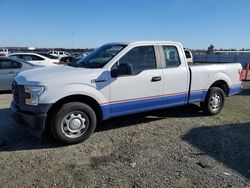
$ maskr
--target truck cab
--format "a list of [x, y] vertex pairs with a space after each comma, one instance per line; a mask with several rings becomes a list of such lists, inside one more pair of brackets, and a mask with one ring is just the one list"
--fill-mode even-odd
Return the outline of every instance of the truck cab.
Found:
[[183, 47], [180, 43], [176, 42], [162, 41], [140, 41], [129, 43], [109, 43], [98, 48], [90, 54], [74, 64], [63, 66], [49, 67], [20, 73], [15, 79], [13, 87], [14, 98], [11, 107], [14, 115], [13, 116], [17, 123], [25, 125], [33, 129], [42, 131], [46, 130], [50, 130], [55, 139], [60, 142], [66, 144], [78, 143], [87, 139], [93, 132], [98, 122], [114, 117], [158, 109], [200, 102], [204, 112], [208, 115], [214, 115], [219, 113], [223, 109], [225, 97], [239, 93], [241, 89], [241, 80], [239, 76], [242, 68], [240, 64], [218, 65], [189, 66], [185, 54]]

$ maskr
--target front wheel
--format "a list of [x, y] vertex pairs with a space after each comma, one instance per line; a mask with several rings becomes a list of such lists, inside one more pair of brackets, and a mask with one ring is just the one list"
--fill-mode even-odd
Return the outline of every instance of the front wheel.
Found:
[[210, 88], [206, 97], [205, 101], [201, 103], [201, 108], [202, 106], [203, 112], [207, 115], [215, 115], [217, 114], [223, 109], [225, 100], [225, 95], [224, 91], [220, 88], [216, 87], [211, 87], [213, 88]]
[[51, 132], [54, 138], [59, 142], [63, 144], [74, 144], [82, 142], [86, 140], [94, 131], [97, 123], [97, 119], [94, 110], [89, 106], [83, 103], [77, 102], [73, 102], [65, 104], [59, 109], [59, 111], [53, 114], [51, 124]]

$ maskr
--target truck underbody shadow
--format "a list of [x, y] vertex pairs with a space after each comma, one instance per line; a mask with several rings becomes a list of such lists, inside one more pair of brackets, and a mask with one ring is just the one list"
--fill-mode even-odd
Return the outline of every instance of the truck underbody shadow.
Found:
[[177, 117], [175, 118], [182, 117], [197, 117], [204, 116], [202, 112], [200, 107], [194, 104], [188, 104], [190, 105], [183, 106], [164, 109], [151, 111], [147, 112], [141, 113], [125, 116], [113, 118], [109, 120], [103, 122], [97, 126], [96, 131], [97, 132], [104, 131], [108, 131], [108, 130], [131, 126], [142, 123], [147, 123], [149, 122], [167, 118], [170, 117]]

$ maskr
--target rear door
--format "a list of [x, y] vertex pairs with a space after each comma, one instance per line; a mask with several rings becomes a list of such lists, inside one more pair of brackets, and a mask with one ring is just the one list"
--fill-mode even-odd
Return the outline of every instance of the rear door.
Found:
[[16, 61], [12, 60], [5, 59], [1, 59], [0, 62], [0, 90], [11, 90], [11, 87], [14, 77], [19, 73], [22, 66], [22, 64]]
[[109, 105], [111, 112], [111, 116], [116, 116], [144, 111], [159, 108], [163, 105], [163, 71], [159, 68], [159, 64], [157, 63], [156, 46], [139, 46], [131, 49], [123, 56], [113, 65], [112, 70], [117, 68], [121, 64], [128, 64], [131, 68], [133, 74], [129, 75], [114, 77], [110, 76], [110, 101]]
[[164, 83], [163, 89], [164, 91], [164, 106], [168, 107], [172, 106], [176, 106], [186, 104], [188, 99], [189, 84], [190, 76], [189, 71], [185, 57], [185, 54], [179, 54], [179, 52], [183, 52], [182, 51], [180, 46], [170, 45], [164, 45], [159, 47], [160, 49], [162, 60], [163, 65]]

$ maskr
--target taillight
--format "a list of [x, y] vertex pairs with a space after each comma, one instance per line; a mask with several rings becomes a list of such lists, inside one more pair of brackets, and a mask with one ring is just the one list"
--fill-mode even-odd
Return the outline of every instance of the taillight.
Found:
[[239, 76], [239, 81], [242, 81], [243, 77], [243, 70], [241, 69], [238, 70]]

